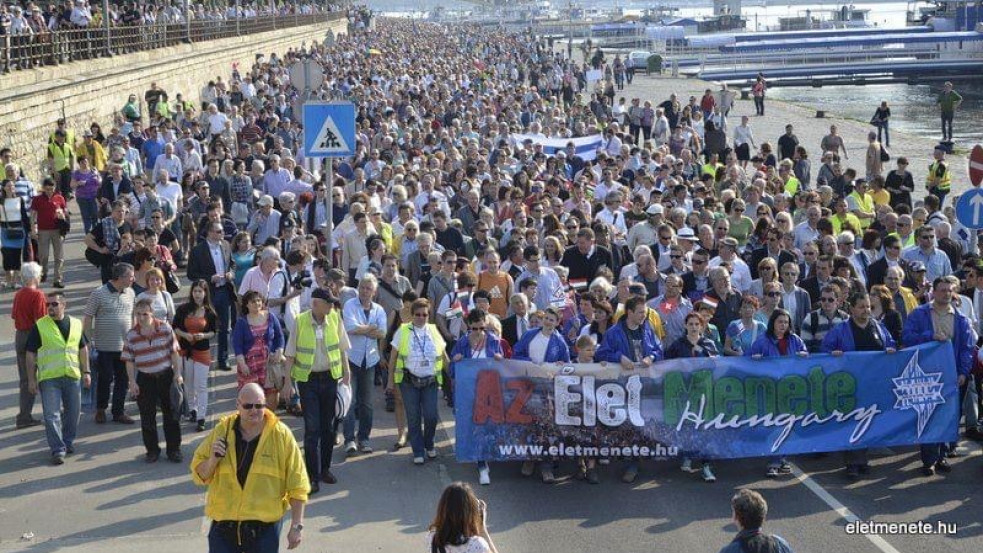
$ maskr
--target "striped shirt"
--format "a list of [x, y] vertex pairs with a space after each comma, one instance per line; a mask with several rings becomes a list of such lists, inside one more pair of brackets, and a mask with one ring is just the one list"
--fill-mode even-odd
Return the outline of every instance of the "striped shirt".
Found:
[[89, 297], [83, 314], [92, 319], [93, 329], [89, 337], [98, 351], [111, 352], [122, 352], [126, 335], [128, 331], [132, 326], [132, 316], [135, 299], [135, 295], [132, 288], [127, 288], [121, 292], [114, 288], [110, 282], [94, 290]]
[[155, 319], [153, 330], [150, 334], [142, 332], [139, 326], [135, 326], [127, 332], [124, 346], [121, 356], [121, 360], [128, 363], [132, 362], [138, 372], [154, 374], [172, 368], [171, 355], [178, 350], [178, 344], [171, 326], [165, 321]]

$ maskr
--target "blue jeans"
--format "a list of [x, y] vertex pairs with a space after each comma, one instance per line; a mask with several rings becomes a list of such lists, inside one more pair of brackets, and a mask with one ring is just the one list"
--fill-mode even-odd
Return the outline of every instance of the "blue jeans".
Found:
[[88, 234], [90, 231], [99, 220], [98, 214], [99, 211], [98, 204], [96, 199], [76, 198], [82, 219], [83, 227], [85, 233]]
[[[60, 377], [39, 382], [47, 441], [52, 455], [65, 455], [68, 449], [72, 447], [76, 436], [81, 406], [81, 384], [79, 380], [67, 377]], [[64, 407], [64, 416], [61, 415]]]
[[338, 381], [331, 377], [330, 373], [311, 372], [308, 382], [298, 382], [304, 419], [304, 448], [305, 462], [309, 479], [312, 485], [320, 481], [321, 474], [330, 470], [336, 434], [335, 419], [336, 401]]
[[438, 391], [436, 383], [424, 388], [417, 388], [407, 382], [399, 383], [407, 419], [408, 437], [414, 457], [423, 457], [426, 450], [434, 449], [434, 439], [438, 417], [437, 407]]
[[219, 531], [214, 522], [209, 530], [208, 537], [209, 553], [278, 553], [279, 545], [279, 538], [282, 526], [282, 519], [272, 526], [259, 534], [255, 542], [249, 547], [238, 545], [235, 540], [230, 540]]
[[217, 364], [220, 368], [225, 366], [228, 359], [229, 343], [229, 333], [233, 300], [232, 294], [227, 286], [218, 287], [212, 286], [210, 288], [212, 304], [217, 314], [217, 331], [218, 343], [217, 354]]
[[[889, 126], [889, 121], [886, 120], [881, 122], [877, 125], [878, 131], [878, 141], [882, 142], [885, 146], [886, 147], [890, 147]], [[882, 141], [882, 135], [883, 133], [884, 140]]]
[[352, 404], [344, 421], [344, 436], [346, 441], [350, 442], [356, 440], [355, 430], [356, 418], [358, 423], [358, 433], [357, 440], [359, 444], [368, 441], [373, 423], [373, 410], [371, 396], [374, 380], [376, 365], [365, 368], [352, 364], [350, 368], [351, 372]]

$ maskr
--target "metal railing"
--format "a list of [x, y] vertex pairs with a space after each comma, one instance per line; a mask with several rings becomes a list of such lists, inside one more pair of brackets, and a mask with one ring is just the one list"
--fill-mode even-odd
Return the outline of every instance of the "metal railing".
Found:
[[178, 23], [125, 26], [67, 29], [33, 35], [0, 35], [0, 72], [64, 64], [69, 62], [157, 49], [184, 43], [194, 43], [342, 20], [347, 17], [344, 11], [335, 11], [313, 14], [295, 14], [219, 20], [196, 20]]

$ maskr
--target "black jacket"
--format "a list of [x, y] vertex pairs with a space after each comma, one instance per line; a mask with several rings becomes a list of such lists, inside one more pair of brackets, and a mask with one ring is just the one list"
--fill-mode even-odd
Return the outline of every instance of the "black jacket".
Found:
[[[192, 282], [202, 279], [208, 282], [212, 287], [211, 276], [217, 274], [217, 270], [212, 259], [207, 242], [202, 242], [190, 249], [187, 268], [187, 277]], [[223, 241], [220, 243], [226, 271], [233, 270], [231, 255], [231, 248], [228, 242]], [[230, 288], [234, 286], [232, 282], [227, 282], [226, 286]]]
[[[748, 263], [752, 279], [758, 279], [758, 265], [764, 258], [769, 257], [767, 247], [763, 247], [754, 250], [751, 255]], [[785, 250], [781, 250], [779, 254], [778, 263], [778, 268], [779, 272], [784, 264], [788, 262], [797, 263], [797, 259], [795, 255]]]

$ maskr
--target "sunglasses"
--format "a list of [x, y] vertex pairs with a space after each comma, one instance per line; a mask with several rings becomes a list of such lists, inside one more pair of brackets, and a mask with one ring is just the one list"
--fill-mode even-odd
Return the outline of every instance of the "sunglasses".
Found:
[[480, 326], [482, 327], [472, 327], [471, 330], [477, 332], [482, 332], [486, 330], [486, 327], [484, 326]]
[[821, 302], [826, 303], [833, 303], [837, 301], [837, 299], [835, 298], [821, 298]]
[[416, 317], [420, 318], [424, 318], [428, 317], [428, 313], [424, 312], [422, 313], [414, 313], [413, 316]]
[[678, 259], [682, 258], [682, 255], [677, 255], [671, 254], [670, 257], [672, 259]]
[[265, 403], [240, 403], [240, 407], [245, 410], [260, 410], [265, 409]]
[[47, 306], [49, 307], [53, 307], [63, 305], [63, 304], [64, 303], [55, 301], [53, 302], [47, 302]]
[[777, 297], [781, 295], [781, 293], [779, 292], [770, 292], [766, 293], [766, 296], [771, 297]]

